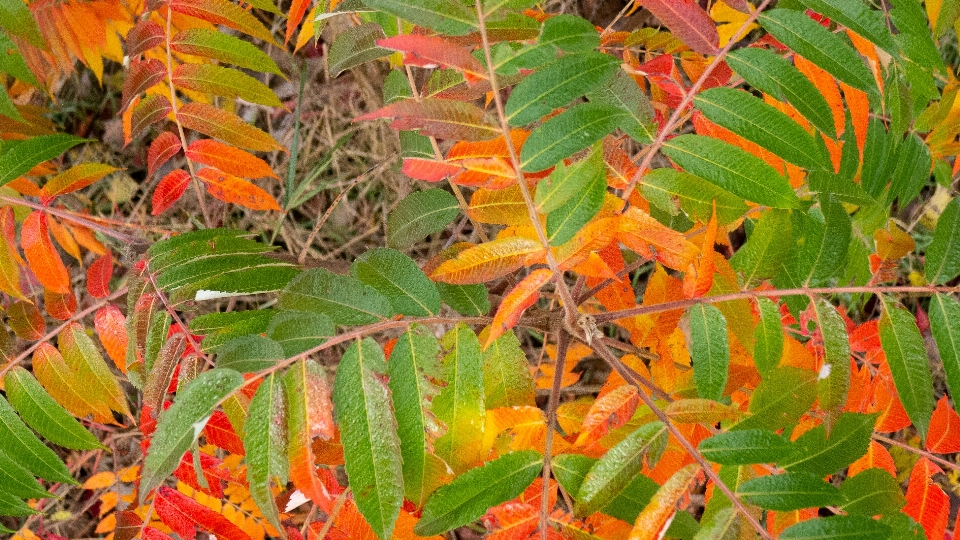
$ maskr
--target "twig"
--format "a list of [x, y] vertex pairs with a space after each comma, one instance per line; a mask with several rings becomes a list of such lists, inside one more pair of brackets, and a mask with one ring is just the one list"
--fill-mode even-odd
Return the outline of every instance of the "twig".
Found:
[[548, 540], [548, 526], [550, 510], [548, 501], [549, 497], [549, 482], [551, 474], [551, 463], [553, 438], [556, 427], [556, 415], [565, 367], [566, 356], [569, 342], [569, 334], [562, 327], [558, 327], [558, 337], [557, 354], [554, 369], [554, 376], [547, 409], [547, 427], [544, 450], [544, 458], [542, 474], [542, 496], [539, 523], [541, 534], [541, 540]]
[[931, 453], [918, 448], [913, 447], [905, 443], [874, 433], [872, 436], [875, 440], [893, 445], [926, 458], [930, 460], [946, 467], [954, 471], [960, 472], [960, 465], [941, 458]]
[[324, 540], [338, 515], [346, 503], [347, 497], [351, 490], [348, 486], [340, 495], [336, 501], [334, 506], [331, 512], [317, 536], [317, 540]]

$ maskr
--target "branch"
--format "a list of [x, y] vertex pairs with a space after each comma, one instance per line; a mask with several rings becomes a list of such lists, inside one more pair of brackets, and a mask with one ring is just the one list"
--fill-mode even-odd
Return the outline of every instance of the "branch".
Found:
[[544, 450], [544, 458], [542, 474], [542, 487], [541, 506], [539, 520], [539, 525], [541, 533], [541, 540], [548, 540], [549, 510], [549, 481], [551, 474], [551, 461], [553, 437], [556, 426], [556, 416], [569, 342], [569, 333], [558, 327], [558, 336], [557, 355], [554, 367], [554, 375], [553, 382], [549, 397], [547, 411], [547, 427]]

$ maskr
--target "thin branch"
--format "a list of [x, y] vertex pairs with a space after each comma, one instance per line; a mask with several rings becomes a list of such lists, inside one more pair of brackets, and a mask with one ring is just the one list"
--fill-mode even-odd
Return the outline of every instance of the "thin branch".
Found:
[[[691, 86], [661, 130], [653, 143], [645, 149], [646, 154], [633, 177], [623, 192], [622, 199], [628, 201], [639, 180], [649, 167], [653, 158], [663, 145], [669, 135], [682, 123], [681, 119], [684, 113], [684, 109], [690, 104], [699, 90], [707, 81], [710, 76], [737, 42], [736, 40], [731, 39], [712, 60], [695, 83]], [[750, 14], [733, 36], [738, 36], [746, 30], [757, 18], [765, 7], [770, 4], [771, 0], [763, 0]]]
[[569, 334], [562, 327], [558, 327], [558, 340], [556, 362], [555, 361], [553, 383], [549, 397], [547, 411], [547, 427], [544, 450], [544, 457], [542, 475], [542, 496], [539, 523], [541, 534], [541, 540], [547, 540], [550, 510], [549, 505], [549, 482], [551, 474], [551, 463], [553, 438], [556, 427], [556, 415], [562, 383], [569, 341]]
[[327, 519], [316, 537], [319, 540], [325, 540], [326, 537], [335, 520], [346, 503], [347, 497], [351, 490], [348, 486], [344, 490], [337, 499], [330, 515], [327, 516]]
[[896, 440], [874, 433], [872, 437], [876, 440], [882, 442], [898, 447], [926, 458], [938, 464], [948, 468], [954, 471], [960, 472], [960, 465], [941, 458], [931, 453]]
[[131, 244], [137, 240], [135, 237], [119, 232], [109, 227], [104, 226], [94, 221], [93, 216], [84, 216], [62, 209], [46, 206], [23, 199], [14, 197], [0, 195], [0, 201], [13, 205], [17, 205], [32, 208], [60, 218], [80, 226], [97, 231], [107, 236], [115, 239], [127, 245]]

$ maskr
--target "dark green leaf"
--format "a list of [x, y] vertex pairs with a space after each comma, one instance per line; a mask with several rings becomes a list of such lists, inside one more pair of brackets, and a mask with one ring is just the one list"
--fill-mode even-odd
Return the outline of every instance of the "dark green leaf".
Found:
[[818, 387], [819, 407], [825, 412], [824, 425], [829, 432], [846, 404], [850, 383], [850, 347], [845, 322], [832, 304], [821, 299], [814, 303], [818, 323], [822, 338], [824, 354], [824, 359], [818, 378]]
[[375, 289], [351, 277], [336, 274], [325, 269], [314, 269], [303, 272], [289, 283], [280, 295], [278, 306], [283, 309], [318, 312], [327, 315], [335, 324], [344, 326], [366, 324], [389, 318], [391, 311], [390, 301]]
[[810, 371], [791, 367], [780, 367], [773, 370], [761, 382], [753, 394], [749, 408], [752, 415], [731, 427], [731, 430], [763, 429], [775, 431], [795, 423], [807, 411], [816, 399], [817, 391], [817, 374]]
[[457, 285], [438, 282], [437, 285], [442, 301], [458, 313], [467, 316], [482, 316], [487, 314], [491, 308], [488, 292], [484, 284], [475, 284]]
[[831, 475], [855, 461], [866, 454], [873, 431], [876, 415], [870, 414], [842, 413], [828, 436], [824, 425], [818, 426], [806, 432], [794, 441], [794, 451], [779, 462], [780, 467], [789, 471], [802, 471], [821, 476]]
[[891, 531], [890, 527], [871, 518], [862, 516], [833, 516], [825, 518], [819, 518], [800, 522], [784, 530], [779, 537], [782, 540], [873, 540], [889, 538]]
[[699, 135], [686, 134], [678, 136], [664, 144], [664, 153], [688, 172], [704, 179], [719, 187], [753, 202], [775, 208], [795, 208], [799, 202], [787, 179], [761, 159], [739, 148], [717, 139]]
[[27, 516], [39, 513], [18, 497], [0, 491], [0, 516]]
[[710, 304], [700, 303], [689, 308], [689, 333], [688, 346], [693, 364], [694, 378], [698, 393], [701, 398], [720, 400], [727, 382], [730, 357], [726, 320], [718, 308]]
[[271, 488], [274, 477], [278, 479], [280, 486], [286, 486], [288, 476], [286, 404], [283, 386], [283, 379], [272, 372], [262, 383], [251, 401], [244, 427], [243, 443], [246, 454], [247, 476], [251, 497], [267, 520], [278, 530], [282, 529], [278, 512]]
[[819, 209], [813, 209], [805, 215], [802, 235], [796, 230], [794, 236], [803, 239], [795, 253], [794, 265], [796, 274], [805, 286], [818, 286], [824, 284], [846, 266], [846, 257], [852, 233], [852, 228], [850, 218], [842, 204], [828, 197], [822, 198]]
[[760, 319], [755, 330], [754, 362], [761, 376], [765, 377], [778, 366], [783, 353], [784, 337], [779, 308], [772, 300], [765, 298], [757, 298]]
[[886, 25], [883, 12], [871, 9], [865, 3], [858, 0], [800, 0], [800, 2], [808, 8], [827, 17], [853, 31], [872, 42], [890, 54], [895, 54], [895, 44], [891, 38], [891, 34]]
[[[42, 135], [19, 141], [7, 142], [3, 147], [3, 151], [0, 155], [0, 187], [26, 173], [35, 166], [48, 160], [56, 158], [71, 148], [87, 140], [67, 134], [55, 134], [53, 135]], [[4, 0], [10, 2], [19, 0]]]
[[217, 358], [216, 363], [218, 367], [229, 369], [243, 373], [251, 373], [272, 367], [285, 358], [283, 347], [278, 343], [269, 338], [258, 335], [248, 335], [233, 339], [217, 349]]
[[378, 291], [390, 301], [394, 313], [413, 316], [431, 316], [439, 313], [441, 305], [440, 297], [436, 287], [427, 277], [413, 259], [395, 250], [387, 248], [377, 248], [366, 252], [356, 259], [351, 268], [352, 276]]
[[894, 301], [882, 298], [883, 309], [878, 326], [882, 348], [885, 352], [898, 395], [909, 417], [920, 434], [925, 437], [935, 403], [932, 377], [924, 343], [913, 315]]
[[960, 395], [960, 303], [948, 295], [938, 293], [931, 298], [929, 308], [929, 314], [931, 330], [937, 346], [946, 377], [946, 381], [951, 396]]
[[413, 193], [402, 199], [388, 217], [388, 246], [396, 248], [407, 248], [431, 234], [435, 234], [445, 229], [459, 214], [459, 205], [454, 196], [442, 189], [430, 189]]
[[468, 471], [456, 478], [453, 482], [438, 489], [430, 498], [424, 507], [422, 516], [413, 530], [418, 536], [429, 536], [443, 533], [476, 520], [482, 516], [489, 508], [514, 498], [523, 492], [539, 474], [543, 465], [543, 458], [537, 451], [529, 450], [507, 454]]
[[742, 465], [778, 462], [791, 451], [792, 446], [790, 441], [770, 431], [753, 429], [718, 434], [701, 442], [699, 446], [699, 450], [707, 460], [726, 465]]
[[747, 502], [768, 510], [787, 511], [835, 505], [843, 501], [838, 489], [814, 474], [798, 472], [789, 472], [782, 474], [765, 476], [746, 481], [738, 487], [737, 494]]
[[49, 441], [66, 448], [78, 450], [105, 449], [92, 434], [85, 429], [51, 397], [30, 373], [21, 367], [15, 367], [7, 373], [4, 380], [6, 393], [10, 404], [20, 415], [24, 422]]
[[896, 146], [898, 140], [894, 134], [887, 132], [882, 120], [875, 118], [871, 118], [868, 125], [867, 134], [863, 152], [864, 158], [861, 173], [861, 184], [867, 194], [875, 198], [881, 194], [886, 186], [893, 168], [896, 164]]
[[696, 176], [671, 168], [665, 167], [652, 170], [645, 174], [640, 185], [641, 194], [653, 204], [673, 216], [678, 215], [681, 210], [694, 220], [705, 222], [710, 221], [715, 203], [718, 223], [724, 225], [737, 221], [745, 214], [748, 208], [743, 199]]
[[925, 277], [929, 283], [936, 285], [949, 281], [960, 274], [960, 198], [953, 198], [946, 206], [938, 219], [932, 241], [926, 250], [925, 265]]
[[140, 487], [141, 499], [166, 479], [178, 466], [183, 455], [197, 439], [207, 421], [220, 401], [240, 387], [244, 381], [241, 374], [232, 370], [218, 368], [202, 373], [179, 392], [172, 406], [161, 414], [147, 457], [144, 462]]
[[548, 169], [562, 160], [595, 143], [614, 130], [626, 114], [623, 110], [610, 105], [599, 103], [582, 103], [548, 120], [534, 130], [526, 141], [522, 148], [520, 157], [522, 171], [533, 172]]
[[905, 206], [914, 200], [928, 182], [930, 178], [931, 163], [931, 154], [929, 148], [917, 134], [911, 133], [897, 146], [896, 155], [896, 163], [893, 170], [888, 198], [888, 203], [897, 199], [900, 206]]
[[335, 334], [334, 324], [326, 315], [316, 313], [295, 311], [279, 311], [271, 320], [266, 330], [267, 338], [281, 345], [283, 358], [289, 358], [320, 345], [325, 340]]
[[374, 340], [366, 338], [352, 344], [343, 355], [337, 371], [333, 395], [337, 423], [340, 429], [346, 471], [358, 508], [381, 540], [390, 539], [403, 499], [402, 461], [396, 423], [391, 405], [390, 392], [384, 381], [387, 365], [382, 351]]
[[907, 503], [898, 481], [888, 472], [879, 468], [871, 468], [860, 472], [856, 476], [846, 479], [840, 487], [841, 494], [845, 501], [838, 506], [849, 514], [862, 515], [870, 517], [880, 514], [896, 513]]
[[608, 84], [589, 95], [590, 101], [601, 102], [615, 106], [625, 111], [627, 115], [622, 118], [620, 128], [637, 142], [644, 144], [651, 143], [656, 135], [656, 129], [653, 123], [654, 112], [647, 96], [640, 89], [637, 83], [629, 73], [619, 69], [615, 75]]
[[66, 466], [55, 453], [41, 442], [17, 415], [6, 399], [0, 396], [0, 450], [11, 456], [15, 456], [19, 464], [27, 468], [34, 474], [50, 482], [59, 482], [75, 485], [79, 483], [71, 476]]
[[54, 496], [44, 490], [35, 477], [25, 468], [18, 463], [18, 460], [2, 451], [0, 451], [0, 492], [23, 498], [46, 498]]
[[329, 50], [328, 59], [330, 74], [335, 77], [349, 69], [367, 62], [390, 55], [393, 51], [377, 46], [377, 40], [387, 38], [379, 23], [369, 22], [360, 25], [351, 27], [336, 37]]
[[934, 39], [929, 25], [927, 16], [918, 0], [893, 0], [890, 15], [893, 23], [899, 32], [893, 37], [900, 47], [900, 52], [914, 63], [923, 68], [939, 70], [943, 73], [946, 69], [942, 56]]
[[546, 230], [549, 243], [553, 246], [562, 245], [570, 240], [588, 223], [596, 216], [602, 206], [607, 190], [605, 168], [600, 168], [599, 171], [595, 171], [592, 177], [588, 178], [585, 186], [575, 193], [561, 206], [547, 215]]

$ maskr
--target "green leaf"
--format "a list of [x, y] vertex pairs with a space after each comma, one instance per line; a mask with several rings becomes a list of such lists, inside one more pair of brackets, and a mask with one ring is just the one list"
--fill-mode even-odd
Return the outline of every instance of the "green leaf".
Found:
[[325, 315], [316, 313], [295, 311], [280, 311], [272, 317], [266, 330], [266, 337], [281, 345], [283, 358], [290, 358], [313, 348], [323, 343], [326, 339], [335, 335], [335, 329], [331, 320]]
[[389, 215], [387, 225], [387, 241], [389, 246], [395, 248], [407, 248], [431, 234], [435, 234], [444, 230], [459, 215], [460, 209], [456, 198], [445, 190], [435, 188], [413, 193], [402, 199], [394, 210]]
[[414, 529], [415, 534], [422, 536], [430, 536], [440, 534], [479, 519], [488, 509], [518, 496], [528, 487], [539, 474], [543, 465], [543, 458], [538, 452], [531, 450], [508, 453], [481, 466], [474, 468], [459, 476], [451, 483], [440, 488], [431, 496], [424, 507], [422, 516]]
[[739, 148], [714, 138], [698, 135], [687, 134], [678, 136], [664, 144], [664, 153], [688, 172], [696, 175], [719, 187], [753, 202], [775, 208], [796, 208], [799, 202], [787, 179], [761, 159]]
[[871, 118], [868, 127], [863, 153], [863, 164], [861, 172], [861, 184], [865, 192], [872, 197], [876, 198], [881, 194], [889, 179], [893, 168], [896, 164], [896, 149], [899, 139], [892, 133], [887, 132], [882, 120], [875, 118]]
[[925, 265], [925, 276], [928, 282], [934, 285], [945, 283], [960, 274], [960, 198], [954, 197], [946, 206], [938, 219], [932, 241], [926, 250]]
[[523, 145], [520, 157], [522, 171], [533, 172], [548, 169], [564, 159], [600, 140], [616, 128], [626, 113], [620, 109], [603, 103], [582, 103], [546, 121], [534, 130]]
[[888, 198], [888, 204], [897, 198], [900, 206], [905, 206], [916, 198], [930, 179], [931, 155], [930, 149], [917, 134], [911, 133], [896, 147], [896, 163], [893, 170]]
[[824, 425], [829, 432], [846, 404], [850, 383], [850, 347], [845, 322], [833, 305], [821, 298], [814, 304], [818, 323], [822, 338], [824, 353], [824, 360], [818, 378], [818, 387], [819, 407], [825, 412]]
[[390, 301], [394, 313], [413, 316], [433, 316], [439, 313], [441, 305], [440, 297], [436, 287], [423, 272], [414, 260], [396, 250], [386, 248], [377, 248], [366, 252], [356, 259], [351, 268], [351, 273], [355, 278], [378, 291]]
[[214, 29], [200, 28], [190, 28], [179, 33], [171, 39], [171, 50], [186, 54], [200, 56], [236, 66], [261, 72], [283, 75], [280, 69], [271, 57], [254, 45], [233, 36]]
[[518, 406], [535, 406], [536, 393], [528, 362], [525, 354], [521, 348], [519, 340], [513, 332], [506, 332], [487, 347], [483, 352], [484, 403], [487, 409]]
[[782, 540], [873, 540], [881, 538], [888, 538], [891, 532], [890, 527], [869, 517], [859, 516], [832, 516], [825, 518], [819, 518], [800, 522], [784, 530], [778, 537]]
[[347, 70], [367, 62], [390, 55], [393, 51], [377, 46], [377, 40], [386, 39], [386, 35], [379, 24], [372, 22], [367, 22], [350, 28], [337, 36], [330, 48], [328, 55], [329, 69], [331, 76], [335, 77]]
[[879, 468], [871, 468], [860, 472], [855, 476], [848, 478], [841, 484], [840, 489], [844, 502], [838, 506], [849, 514], [860, 515], [871, 517], [880, 514], [889, 514], [898, 512], [906, 504], [906, 500], [897, 480], [886, 471]]
[[416, 324], [399, 338], [392, 351], [388, 365], [389, 385], [397, 421], [397, 432], [399, 437], [405, 497], [419, 506], [437, 486], [438, 480], [437, 470], [433, 465], [440, 460], [428, 451], [441, 427], [431, 411], [433, 398], [440, 392], [434, 381], [443, 379], [439, 362], [440, 344], [427, 328]]
[[514, 87], [505, 105], [505, 112], [508, 123], [512, 126], [523, 126], [539, 119], [556, 109], [566, 105], [576, 98], [604, 85], [619, 69], [620, 61], [612, 56], [592, 51], [574, 55], [567, 55], [540, 69], [527, 77]]
[[701, 303], [690, 307], [688, 314], [689, 318], [689, 334], [688, 345], [693, 363], [694, 379], [699, 397], [708, 399], [720, 400], [727, 382], [730, 357], [726, 320], [718, 308], [710, 304]]
[[779, 364], [783, 354], [784, 336], [779, 309], [776, 303], [766, 298], [758, 298], [757, 301], [760, 318], [755, 330], [754, 361], [756, 366], [762, 377], [766, 378]]
[[775, 277], [783, 260], [787, 258], [793, 248], [793, 235], [791, 214], [785, 211], [777, 210], [772, 210], [764, 213], [756, 223], [745, 244], [734, 255], [730, 260], [731, 266], [743, 276], [742, 284], [746, 289], [756, 285], [757, 281]]
[[0, 492], [27, 499], [32, 498], [46, 498], [53, 497], [53, 495], [44, 490], [35, 477], [25, 468], [18, 463], [18, 460], [2, 451], [0, 451]]
[[605, 167], [588, 179], [588, 183], [571, 197], [561, 206], [547, 215], [546, 230], [549, 243], [553, 246], [560, 246], [572, 239], [580, 230], [596, 216], [602, 206], [607, 190]]
[[870, 94], [877, 94], [876, 85], [869, 70], [854, 48], [840, 37], [822, 26], [804, 13], [787, 9], [775, 9], [760, 15], [758, 20], [763, 27], [781, 42], [815, 64], [847, 84]]
[[778, 462], [785, 456], [789, 454], [792, 447], [791, 442], [783, 437], [767, 430], [752, 429], [748, 430], [721, 433], [702, 441], [699, 446], [699, 450], [705, 459], [724, 465], [743, 465]]
[[162, 483], [178, 466], [183, 455], [197, 439], [219, 402], [239, 388], [243, 383], [243, 377], [236, 371], [221, 368], [217, 368], [203, 373], [180, 390], [171, 406], [161, 414], [147, 457], [144, 462], [140, 487], [141, 499], [145, 498], [147, 494]]
[[817, 374], [810, 371], [791, 367], [780, 367], [773, 370], [759, 384], [751, 399], [749, 408], [752, 415], [732, 426], [731, 430], [763, 429], [777, 431], [798, 421], [801, 416], [807, 412], [817, 397]]
[[[636, 474], [626, 487], [599, 511], [627, 522], [633, 522], [660, 487], [657, 483], [642, 474]], [[565, 454], [554, 457], [551, 469], [560, 484], [575, 500], [585, 477], [598, 460], [579, 454]]]
[[402, 461], [396, 423], [390, 402], [390, 392], [383, 380], [387, 367], [382, 351], [374, 340], [366, 338], [352, 344], [343, 355], [336, 374], [333, 396], [336, 417], [344, 450], [345, 468], [358, 508], [381, 540], [390, 539], [403, 499]]
[[702, 526], [699, 532], [695, 535], [693, 540], [734, 540], [739, 538], [741, 518], [739, 514], [731, 507], [727, 507], [717, 512], [708, 519], [705, 517], [701, 520]]
[[247, 335], [232, 339], [217, 349], [217, 356], [216, 365], [221, 368], [230, 369], [242, 373], [254, 373], [274, 366], [286, 357], [282, 347], [279, 343], [261, 335]]
[[[660, 456], [667, 443], [667, 428], [662, 422], [651, 422], [635, 430], [603, 455], [591, 468], [584, 479], [576, 495], [575, 514], [586, 517], [606, 506], [622, 493], [631, 483], [635, 476], [642, 470], [645, 456]], [[647, 457], [649, 463], [657, 460]]]
[[5, 390], [10, 404], [20, 415], [24, 422], [46, 439], [62, 447], [77, 450], [105, 449], [92, 434], [85, 429], [50, 396], [30, 373], [21, 367], [15, 367], [5, 375]]
[[[29, 506], [26, 502], [15, 496], [0, 491], [0, 516], [26, 516], [38, 514], [40, 513]], [[9, 531], [14, 534], [17, 531]]]
[[174, 84], [179, 88], [218, 95], [232, 100], [237, 98], [271, 107], [283, 107], [282, 103], [274, 92], [267, 86], [253, 77], [233, 68], [227, 68], [210, 64], [185, 64], [178, 66], [173, 75]]
[[946, 68], [938, 46], [933, 37], [927, 16], [919, 1], [915, 0], [894, 0], [890, 12], [891, 20], [899, 32], [893, 37], [900, 48], [900, 53], [920, 67], [945, 72]]
[[929, 306], [929, 314], [931, 330], [937, 346], [946, 377], [946, 382], [951, 396], [956, 395], [960, 396], [960, 303], [948, 295], [938, 293], [931, 298]]
[[647, 96], [640, 89], [637, 83], [630, 74], [622, 70], [618, 70], [615, 76], [603, 87], [593, 92], [588, 95], [590, 101], [606, 103], [617, 107], [628, 113], [622, 119], [619, 127], [633, 139], [642, 144], [652, 143], [656, 135], [656, 129], [653, 123], [654, 112]]
[[482, 316], [488, 314], [491, 308], [488, 292], [484, 284], [470, 284], [460, 285], [438, 282], [437, 285], [442, 301], [458, 313], [467, 316]]
[[126, 397], [117, 379], [110, 370], [93, 341], [79, 324], [71, 323], [60, 334], [58, 340], [58, 346], [65, 362], [77, 376], [78, 382], [84, 386], [95, 399], [104, 403], [111, 409], [125, 415], [131, 415], [126, 402]]
[[745, 79], [749, 85], [782, 101], [787, 101], [792, 105], [818, 129], [831, 138], [836, 138], [836, 130], [830, 107], [823, 96], [808, 78], [801, 73], [789, 62], [780, 56], [766, 49], [754, 48], [743, 48], [729, 53], [726, 59], [732, 70]]
[[542, 214], [548, 214], [561, 207], [573, 197], [585, 191], [598, 176], [605, 176], [606, 169], [603, 159], [602, 148], [595, 146], [588, 157], [567, 166], [562, 163], [558, 163], [555, 169], [547, 178], [540, 181], [537, 185], [534, 201], [537, 211]]
[[447, 0], [419, 0], [415, 3], [399, 0], [363, 0], [366, 6], [436, 31], [441, 34], [456, 35], [463, 35], [477, 30], [476, 12], [471, 6], [458, 2], [451, 2]]
[[846, 259], [852, 233], [851, 220], [842, 204], [829, 197], [821, 199], [819, 210], [815, 208], [806, 214], [803, 219], [804, 227], [802, 234], [796, 230], [794, 237], [799, 237], [797, 242], [801, 247], [795, 253], [794, 269], [802, 284], [809, 286], [823, 285], [846, 266]]
[[380, 321], [389, 317], [391, 312], [390, 301], [375, 289], [351, 277], [336, 274], [325, 269], [313, 269], [302, 273], [291, 281], [280, 294], [278, 305], [281, 309], [318, 312], [325, 314], [337, 325], [346, 326], [366, 324]]
[[553, 47], [567, 53], [576, 53], [592, 51], [600, 46], [600, 37], [595, 26], [584, 18], [568, 14], [559, 14], [549, 18], [544, 22], [542, 31], [537, 45]]
[[820, 425], [804, 433], [794, 443], [794, 451], [778, 463], [780, 467], [789, 471], [802, 471], [821, 476], [830, 475], [847, 466], [866, 454], [873, 431], [876, 415], [870, 414], [842, 413], [828, 436], [824, 425]]
[[18, 416], [7, 400], [0, 396], [0, 450], [11, 456], [16, 456], [18, 463], [34, 474], [50, 482], [57, 482], [77, 485], [78, 483], [71, 475], [66, 466], [54, 452], [40, 441]]
[[924, 342], [913, 315], [894, 301], [882, 298], [883, 309], [878, 326], [881, 343], [887, 359], [898, 395], [910, 419], [922, 437], [925, 437], [935, 403], [932, 378]]
[[711, 218], [715, 203], [718, 223], [724, 225], [737, 221], [747, 212], [748, 208], [743, 199], [696, 176], [671, 168], [665, 167], [652, 170], [645, 174], [640, 185], [641, 194], [652, 204], [673, 216], [677, 216], [681, 210], [694, 220], [706, 222]]
[[283, 379], [274, 372], [264, 379], [250, 403], [247, 419], [244, 425], [243, 443], [246, 454], [247, 476], [251, 497], [266, 519], [278, 530], [282, 529], [278, 511], [270, 486], [275, 477], [281, 486], [285, 486], [288, 478], [286, 404], [283, 386]]
[[[46, 161], [60, 156], [69, 149], [88, 140], [66, 134], [56, 134], [52, 135], [42, 135], [19, 141], [8, 141], [2, 147], [2, 153], [0, 153], [0, 187], [30, 171], [33, 167]], [[5, 0], [9, 1], [20, 1], [18, 0]]]
[[793, 164], [810, 169], [820, 169], [830, 164], [829, 158], [820, 151], [807, 131], [785, 114], [762, 100], [745, 91], [731, 88], [717, 87], [700, 92], [695, 99], [695, 104], [709, 120], [757, 144]]
[[891, 34], [886, 25], [883, 12], [871, 9], [868, 5], [858, 0], [800, 0], [800, 2], [808, 8], [827, 17], [853, 31], [872, 42], [890, 54], [895, 54], [895, 44], [891, 38]]
[[46, 49], [46, 43], [40, 31], [39, 27], [27, 5], [20, 0], [0, 0], [0, 27], [9, 32], [13, 35], [25, 38], [34, 46], [41, 49]]
[[782, 474], [765, 476], [749, 480], [741, 484], [737, 490], [737, 494], [747, 502], [768, 510], [787, 511], [836, 505], [843, 501], [838, 489], [814, 474], [802, 472], [789, 472]]
[[444, 380], [448, 383], [433, 401], [433, 409], [437, 418], [446, 425], [447, 431], [434, 444], [436, 454], [450, 465], [451, 469], [458, 474], [484, 458], [479, 447], [483, 437], [485, 413], [481, 347], [478, 338], [467, 325], [459, 323], [442, 338], [442, 346], [447, 353], [443, 359]]

